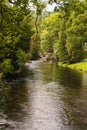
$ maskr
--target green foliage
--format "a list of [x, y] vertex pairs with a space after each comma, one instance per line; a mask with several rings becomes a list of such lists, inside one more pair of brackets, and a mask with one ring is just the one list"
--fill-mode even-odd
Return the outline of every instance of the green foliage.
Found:
[[[32, 36], [34, 32], [33, 30], [32, 19], [31, 12], [27, 7], [27, 3], [24, 1], [17, 1], [16, 3], [12, 3], [13, 5], [14, 6], [9, 6], [11, 5], [7, 2], [9, 1], [5, 1], [1, 2], [0, 0], [0, 69], [1, 71], [4, 75], [8, 73], [14, 73], [24, 65], [27, 59], [29, 54], [30, 46], [31, 36]], [[21, 4], [22, 2], [22, 6]]]
[[[0, 67], [1, 72], [5, 75], [5, 74], [9, 73], [12, 74], [14, 69], [11, 62], [11, 59], [4, 59]], [[3, 69], [2, 70], [2, 68], [3, 68]]]
[[40, 40], [40, 44], [41, 52], [42, 54], [50, 52], [53, 53], [54, 49], [54, 44], [58, 38], [58, 28], [59, 24], [58, 21], [60, 16], [61, 18], [61, 14], [57, 13], [54, 13], [52, 14], [43, 20], [41, 24]]
[[66, 63], [69, 62], [69, 58], [66, 47], [66, 37], [67, 39], [66, 34], [66, 28], [65, 23], [66, 25], [66, 19], [65, 21], [62, 17], [61, 22], [59, 34], [59, 38], [58, 47], [58, 53], [57, 54], [59, 58], [59, 61]]
[[16, 62], [19, 67], [23, 67], [27, 59], [27, 55], [28, 57], [27, 52], [26, 54], [23, 50], [19, 49], [16, 54], [17, 59]]
[[68, 64], [64, 64], [60, 62], [57, 64], [60, 66], [67, 67], [71, 69], [75, 69], [80, 71], [87, 72], [87, 58], [86, 61], [78, 62], [80, 63]]
[[69, 56], [71, 57], [70, 62], [73, 63], [71, 62], [76, 62], [81, 61], [84, 57], [84, 45], [87, 40], [87, 22], [86, 24], [87, 18], [87, 12], [83, 13], [85, 14], [80, 14], [75, 18], [73, 18], [72, 22], [71, 27], [68, 27], [67, 32], [67, 43], [66, 45]]
[[30, 49], [29, 58], [34, 60], [39, 58], [40, 57], [39, 54], [39, 47], [40, 49], [39, 45], [40, 47], [39, 43], [39, 39], [38, 34], [37, 36], [36, 34], [32, 36], [31, 39], [31, 45]]
[[87, 2], [86, 0], [82, 1], [78, 0], [50, 0], [51, 3], [56, 2], [58, 6], [58, 9], [55, 11], [58, 13], [54, 13], [50, 15], [46, 18], [45, 18], [41, 24], [41, 31], [40, 38], [41, 52], [44, 54], [45, 51], [47, 53], [51, 51], [51, 53], [55, 56], [53, 57], [64, 63], [73, 63], [78, 62], [85, 58], [87, 55], [87, 50], [84, 51], [84, 45], [87, 41]]

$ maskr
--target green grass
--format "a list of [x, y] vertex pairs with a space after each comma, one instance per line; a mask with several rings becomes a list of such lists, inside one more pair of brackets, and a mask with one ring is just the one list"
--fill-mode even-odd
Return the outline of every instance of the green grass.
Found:
[[59, 66], [68, 67], [72, 69], [74, 69], [82, 71], [87, 72], [87, 61], [84, 61], [82, 62], [77, 63], [73, 64], [69, 64], [71, 65], [66, 64], [58, 63]]

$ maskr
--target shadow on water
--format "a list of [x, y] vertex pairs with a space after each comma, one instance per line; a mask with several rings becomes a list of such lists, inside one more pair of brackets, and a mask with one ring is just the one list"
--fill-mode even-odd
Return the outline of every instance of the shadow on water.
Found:
[[25, 108], [27, 104], [27, 101], [29, 106], [30, 101], [29, 101], [31, 94], [31, 90], [30, 92], [28, 88], [27, 87], [27, 82], [28, 78], [31, 79], [33, 79], [34, 74], [32, 70], [30, 70], [25, 66], [24, 70], [21, 73], [9, 78], [6, 80], [7, 79], [1, 80], [0, 81], [0, 127], [1, 125], [0, 130], [16, 129], [15, 128], [16, 122], [23, 122], [25, 117], [26, 117], [27, 112], [26, 114]]
[[74, 70], [69, 69], [64, 67], [65, 68], [55, 65], [57, 64], [46, 64], [48, 65], [44, 64], [41, 64], [41, 68], [42, 72], [41, 79], [42, 79], [44, 83], [53, 82], [55, 82], [65, 86], [66, 87], [70, 87], [74, 88], [77, 87], [75, 88], [79, 87], [79, 89], [82, 85], [82, 80], [81, 82], [82, 78], [82, 74], [81, 73]]

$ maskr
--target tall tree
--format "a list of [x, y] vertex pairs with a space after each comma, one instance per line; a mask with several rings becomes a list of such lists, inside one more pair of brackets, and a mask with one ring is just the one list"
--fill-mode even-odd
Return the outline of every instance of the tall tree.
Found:
[[[10, 1], [10, 4], [8, 1], [4, 0], [2, 1], [4, 2], [0, 1], [0, 25], [1, 23], [0, 30], [0, 63], [0, 71], [4, 74], [10, 73], [8, 74], [14, 73], [21, 68], [22, 68], [25, 63], [26, 59], [27, 59], [30, 46], [30, 40], [33, 32], [32, 30], [32, 26], [31, 21], [32, 23], [31, 11], [26, 7], [28, 6], [25, 1], [20, 0], [22, 1]], [[12, 4], [14, 5], [11, 5]]]
[[33, 7], [35, 8], [34, 15], [35, 22], [34, 23], [35, 27], [34, 25], [35, 30], [34, 28], [35, 32], [36, 33], [32, 36], [31, 41], [31, 45], [30, 54], [30, 58], [35, 59], [39, 58], [39, 47], [40, 49], [39, 40], [39, 25], [41, 20], [40, 20], [43, 10], [45, 7], [45, 3], [41, 2], [41, 0], [37, 0], [37, 1], [32, 0], [33, 2]]
[[54, 48], [54, 44], [58, 38], [58, 20], [60, 16], [61, 18], [60, 14], [56, 13], [52, 13], [54, 14], [51, 14], [42, 21], [41, 25], [40, 40], [40, 44], [41, 52], [42, 54], [50, 52], [51, 53], [53, 53], [54, 49], [52, 48]]

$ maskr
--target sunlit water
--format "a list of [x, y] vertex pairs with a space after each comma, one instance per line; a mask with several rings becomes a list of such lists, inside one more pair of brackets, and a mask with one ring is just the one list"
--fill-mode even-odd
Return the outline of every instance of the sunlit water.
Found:
[[38, 61], [33, 61], [30, 63], [26, 63], [26, 66], [24, 71], [21, 75], [20, 77], [16, 78], [8, 83], [6, 81], [5, 84], [1, 83], [0, 94], [0, 121], [3, 125], [0, 126], [0, 130], [87, 130], [87, 74], [85, 73], [78, 72], [74, 70], [71, 70], [67, 68], [58, 67], [56, 64], [42, 63]]

